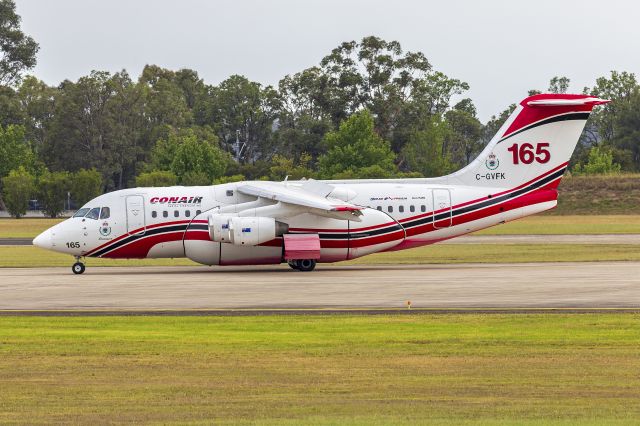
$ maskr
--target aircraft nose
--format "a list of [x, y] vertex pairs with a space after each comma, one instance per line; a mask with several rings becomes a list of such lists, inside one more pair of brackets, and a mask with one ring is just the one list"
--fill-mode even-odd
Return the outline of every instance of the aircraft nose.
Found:
[[48, 229], [43, 232], [34, 238], [33, 242], [32, 243], [36, 246], [45, 249], [51, 249], [52, 247], [52, 235], [51, 231]]

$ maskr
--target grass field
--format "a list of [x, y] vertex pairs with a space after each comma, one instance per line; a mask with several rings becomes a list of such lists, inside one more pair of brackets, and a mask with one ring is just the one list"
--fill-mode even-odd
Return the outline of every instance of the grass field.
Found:
[[[633, 215], [567, 216], [557, 216], [545, 214], [529, 217], [502, 225], [496, 226], [479, 232], [478, 234], [489, 235], [524, 234], [605, 234], [640, 233], [640, 214]], [[61, 221], [61, 219], [14, 219], [2, 218], [0, 222], [0, 238], [33, 238], [46, 229]]]
[[2, 218], [0, 220], [0, 238], [33, 238], [46, 229], [62, 221], [64, 219], [34, 218], [24, 218], [20, 219]]
[[532, 234], [557, 235], [566, 234], [635, 234], [640, 233], [640, 215], [574, 215], [558, 216], [543, 214], [528, 217], [501, 225], [496, 226], [477, 232], [478, 235], [499, 235]]
[[561, 215], [574, 215], [627, 214], [638, 211], [640, 203], [640, 174], [623, 174], [619, 175], [565, 176], [559, 186], [558, 207], [550, 212], [550, 214]]
[[[640, 250], [637, 245], [613, 244], [495, 244], [463, 244], [457, 245], [437, 244], [409, 250], [375, 254], [350, 261], [340, 263], [341, 265], [358, 264], [443, 264], [466, 263], [502, 263], [576, 261], [640, 261]], [[48, 251], [32, 246], [0, 246], [0, 267], [30, 267], [69, 266], [74, 262], [72, 256]], [[198, 265], [188, 259], [116, 259], [85, 258], [87, 267], [98, 266], [173, 266]]]
[[421, 315], [403, 316], [130, 317], [0, 317], [0, 423], [20, 424], [57, 423], [88, 424], [92, 423], [233, 424], [295, 425], [300, 424], [515, 424], [636, 424], [640, 416], [640, 315], [634, 314], [471, 314]]

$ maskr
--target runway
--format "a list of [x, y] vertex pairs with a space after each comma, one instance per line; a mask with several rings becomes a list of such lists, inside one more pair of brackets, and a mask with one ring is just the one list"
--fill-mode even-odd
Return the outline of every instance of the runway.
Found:
[[490, 308], [514, 309], [555, 308], [640, 308], [640, 262], [596, 262], [590, 263], [560, 263], [354, 266], [321, 265], [312, 273], [293, 272], [285, 265], [269, 267], [89, 267], [84, 275], [73, 275], [68, 268], [9, 268], [0, 270], [0, 310], [80, 310], [85, 311], [162, 310], [269, 309], [332, 309], [405, 308], [408, 300], [414, 308], [450, 309], [465, 308], [480, 310]]

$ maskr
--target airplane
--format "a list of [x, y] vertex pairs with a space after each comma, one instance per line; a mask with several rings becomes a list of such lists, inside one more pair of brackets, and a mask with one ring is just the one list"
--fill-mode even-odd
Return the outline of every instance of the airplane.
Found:
[[554, 208], [557, 204], [557, 188], [592, 109], [609, 101], [587, 95], [539, 94], [524, 98], [475, 160], [457, 172], [436, 178], [340, 180], [246, 181], [209, 186], [129, 188], [101, 195], [88, 202], [71, 217], [41, 233], [32, 241], [35, 246], [75, 256], [72, 273], [83, 274], [85, 266], [81, 259], [87, 257], [118, 258], [188, 258], [203, 265], [258, 265], [287, 263], [296, 271], [312, 271], [317, 264], [348, 260], [379, 252], [403, 250], [435, 243]]

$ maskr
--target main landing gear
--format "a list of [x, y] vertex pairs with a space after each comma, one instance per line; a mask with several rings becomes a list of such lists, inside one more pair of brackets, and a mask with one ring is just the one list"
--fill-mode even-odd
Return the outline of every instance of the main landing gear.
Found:
[[76, 256], [76, 264], [75, 262], [72, 266], [72, 272], [75, 274], [81, 274], [85, 271], [85, 267], [84, 263], [80, 262], [80, 257], [78, 256]]
[[312, 259], [303, 259], [301, 260], [290, 260], [288, 263], [291, 268], [297, 270], [304, 272], [313, 271], [316, 265], [316, 261]]

